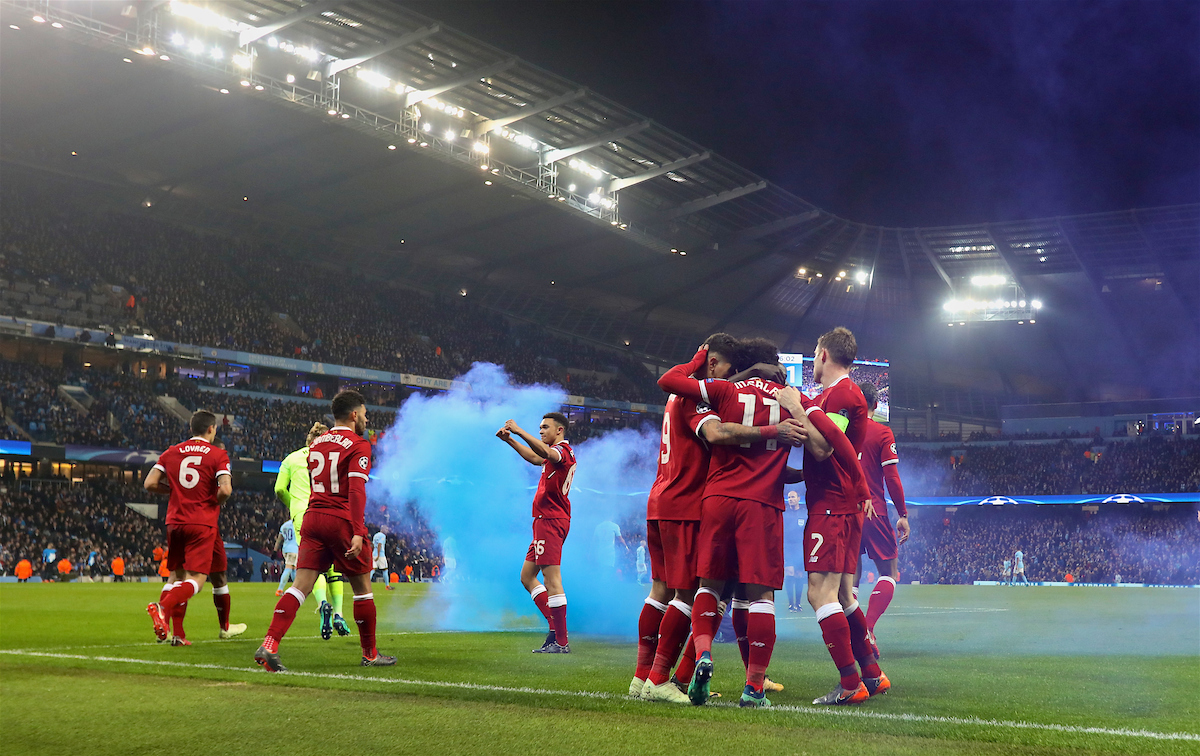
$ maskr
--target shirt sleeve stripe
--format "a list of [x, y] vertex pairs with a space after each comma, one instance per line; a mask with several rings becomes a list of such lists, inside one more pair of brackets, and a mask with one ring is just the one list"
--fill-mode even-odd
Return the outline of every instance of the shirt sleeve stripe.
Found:
[[706, 381], [698, 381], [699, 389], [705, 403], [710, 403], [710, 401], [705, 382]]
[[886, 460], [881, 462], [881, 466], [884, 466], [898, 464], [898, 459], [892, 459]]
[[701, 428], [706, 422], [713, 421], [719, 421], [719, 418], [715, 414], [710, 414], [703, 417], [697, 425], [695, 430], [696, 436], [702, 439], [704, 438], [701, 433]]
[[365, 480], [369, 480], [369, 475], [364, 473], [356, 472], [349, 472], [347, 477], [354, 477], [361, 478]]
[[811, 406], [805, 409], [805, 414], [806, 416], [811, 414], [815, 411], [822, 411], [820, 406], [816, 405]]
[[231, 475], [230, 471], [222, 469], [223, 470], [218, 470], [216, 473], [216, 477], [219, 477], [223, 475]]
[[160, 464], [155, 464], [152, 469], [156, 469], [165, 474], [167, 472], [164, 467]]

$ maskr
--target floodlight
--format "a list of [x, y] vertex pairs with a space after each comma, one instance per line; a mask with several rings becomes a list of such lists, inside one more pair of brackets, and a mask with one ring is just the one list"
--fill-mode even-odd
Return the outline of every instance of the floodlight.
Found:
[[819, 272], [817, 274], [816, 272], [816, 277], [820, 278], [823, 277], [823, 274]]
[[974, 275], [970, 280], [972, 285], [981, 287], [988, 286], [1000, 286], [1007, 283], [1007, 278], [1003, 275]]
[[593, 193], [589, 194], [587, 200], [589, 204], [598, 204], [600, 199], [600, 195], [594, 191]]
[[408, 138], [407, 141], [410, 144], [415, 143], [417, 140], [414, 138]]
[[[260, 84], [259, 85], [255, 85], [254, 89], [258, 91], [262, 91], [264, 90], [264, 86]], [[344, 116], [347, 117], [349, 116]]]
[[170, 39], [172, 44], [176, 46], [183, 46], [185, 42], [184, 36], [180, 33], [176, 32], [171, 35]]
[[575, 192], [577, 187], [575, 186], [577, 185], [572, 183], [568, 185], [568, 191], [573, 192]]
[[682, 250], [678, 253], [682, 256], [686, 256], [687, 254], [687, 252]]
[[336, 116], [339, 112], [335, 109], [330, 108], [332, 109], [327, 110], [327, 114], [332, 116]]
[[154, 50], [148, 46], [141, 49], [138, 53], [147, 56], [151, 56], [155, 54]]
[[456, 137], [455, 132], [451, 129], [447, 129], [444, 135], [446, 140], [453, 141]]
[[9, 28], [14, 30], [18, 30], [21, 28], [20, 27], [14, 24], [9, 24]]
[[1035, 309], [1041, 309], [1042, 305], [1042, 302], [1038, 300], [1033, 300], [1031, 303], [1032, 308]]
[[163, 61], [169, 61], [170, 59], [168, 55], [164, 54], [163, 54], [159, 56], [159, 59]]
[[267, 43], [270, 48], [277, 48], [279, 45], [278, 39], [274, 36], [268, 37]]
[[432, 130], [432, 124], [428, 122], [425, 122], [422, 126], [422, 130], [426, 132], [431, 132]]
[[855, 275], [855, 278], [859, 284], [864, 284], [868, 281], [868, 276], [866, 272], [862, 271], [858, 271]]
[[488, 170], [489, 166], [485, 163], [480, 165], [480, 169], [486, 171]]
[[290, 84], [291, 84], [295, 83], [295, 79], [296, 80], [294, 75], [290, 73], [286, 75], [286, 82]]
[[34, 15], [32, 18], [33, 21], [39, 23], [45, 23], [45, 18], [39, 15]]
[[489, 151], [489, 146], [483, 142], [477, 141], [473, 145], [473, 150], [480, 153], [487, 154]]
[[838, 273], [838, 277], [841, 278], [845, 277], [847, 274], [847, 272], [843, 270]]
[[388, 150], [397, 150], [396, 145], [392, 144], [389, 144], [388, 146]]
[[244, 87], [249, 87], [251, 83], [247, 80], [240, 80], [240, 85]]
[[228, 94], [231, 92], [227, 89], [223, 88], [218, 91], [222, 94]]
[[1020, 300], [1017, 305], [1021, 308], [1025, 308], [1026, 304], [1026, 300]]
[[485, 182], [484, 182], [486, 186], [492, 186], [493, 184], [494, 183], [490, 180], [485, 180]]
[[1035, 324], [1036, 322], [1036, 320], [1034, 319], [1030, 319], [1029, 322], [1031, 324]]
[[233, 55], [232, 62], [237, 66], [243, 68], [249, 68], [251, 64], [251, 59], [248, 55], [242, 54]]
[[130, 63], [132, 63], [132, 60], [129, 58], [123, 58], [123, 62]]
[[57, 22], [52, 22], [51, 26], [56, 29], [60, 29], [64, 28], [62, 23], [55, 21]]
[[223, 60], [224, 56], [224, 52], [221, 48], [214, 46], [211, 50], [209, 54], [212, 59], [218, 61]]
[[204, 49], [203, 41], [199, 40], [194, 40], [188, 44], [188, 51], [195, 55], [199, 55], [203, 53]]
[[340, 116], [344, 119], [348, 119], [351, 117], [349, 113], [344, 113]]

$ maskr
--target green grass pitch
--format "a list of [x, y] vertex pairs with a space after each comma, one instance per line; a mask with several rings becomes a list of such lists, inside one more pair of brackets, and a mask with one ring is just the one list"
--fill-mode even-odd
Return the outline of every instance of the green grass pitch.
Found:
[[[540, 632], [442, 633], [423, 622], [415, 607], [442, 586], [402, 586], [394, 592], [378, 591], [381, 649], [401, 659], [394, 669], [360, 669], [356, 636], [320, 641], [310, 599], [280, 651], [292, 674], [270, 675], [251, 661], [276, 602], [271, 584], [233, 584], [233, 619], [250, 624], [244, 639], [218, 641], [209, 590], [191, 602], [188, 613], [189, 649], [155, 644], [143, 606], [158, 595], [154, 584], [2, 584], [0, 593], [0, 754], [242, 754], [379, 753], [402, 754], [635, 754], [678, 753], [863, 754], [1200, 753], [1200, 590], [903, 586], [877, 630], [894, 691], [853, 709], [820, 709], [807, 704], [836, 681], [811, 613], [781, 615], [771, 676], [786, 685], [773, 710], [740, 710], [728, 703], [698, 708], [650, 704], [626, 698], [636, 648], [633, 643], [573, 633], [571, 656], [530, 655]], [[735, 645], [717, 645], [714, 689], [735, 702], [744, 677]]]

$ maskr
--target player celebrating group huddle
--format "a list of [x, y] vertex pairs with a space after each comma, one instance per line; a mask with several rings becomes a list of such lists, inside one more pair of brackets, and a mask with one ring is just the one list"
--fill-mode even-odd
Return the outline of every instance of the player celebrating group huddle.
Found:
[[[535, 436], [524, 430], [511, 418], [496, 432], [495, 436], [508, 443], [524, 460], [543, 469], [532, 505], [533, 535], [520, 575], [521, 582], [549, 624], [549, 630], [543, 645], [533, 653], [570, 653], [566, 618], [567, 599], [563, 588], [560, 568], [562, 548], [569, 531], [571, 514], [569, 494], [576, 463], [574, 452], [564, 438], [569, 421], [561, 413], [551, 412], [544, 415], [539, 427], [539, 435]], [[545, 580], [545, 585], [537, 579], [539, 571]], [[526, 443], [514, 439], [514, 434]]]
[[[784, 482], [799, 480], [799, 476], [787, 477], [788, 446], [778, 443], [778, 424], [792, 417], [807, 417], [812, 425], [806, 447], [815, 447], [818, 437], [827, 440], [835, 456], [857, 469], [856, 452], [839, 430], [805, 396], [776, 382], [755, 378], [736, 382], [692, 378], [708, 360], [708, 347], [704, 345], [690, 363], [674, 367], [658, 380], [663, 390], [710, 404], [722, 420], [763, 426], [758, 443], [714, 447], [704, 491], [698, 546], [697, 573], [701, 581], [692, 610], [692, 635], [698, 657], [688, 694], [692, 702], [700, 705], [708, 699], [713, 667], [710, 650], [720, 620], [719, 599], [728, 581], [739, 582], [750, 605], [747, 632], [748, 641], [747, 678], [740, 705], [750, 707], [769, 706], [763, 688], [775, 640], [773, 594], [784, 585], [782, 505]], [[777, 349], [765, 340], [749, 340], [740, 349], [741, 363], [778, 363]]]
[[363, 666], [395, 666], [396, 658], [378, 653], [375, 640], [376, 609], [371, 590], [370, 575], [372, 568], [365, 517], [366, 497], [365, 486], [371, 468], [372, 450], [365, 436], [367, 423], [365, 401], [359, 393], [347, 389], [334, 396], [331, 409], [336, 425], [310, 443], [308, 460], [311, 494], [301, 529], [296, 581], [284, 594], [275, 607], [273, 619], [262, 644], [254, 654], [255, 661], [271, 672], [285, 671], [277, 652], [279, 645], [320, 574], [336, 564], [354, 588], [354, 618], [359, 630]]

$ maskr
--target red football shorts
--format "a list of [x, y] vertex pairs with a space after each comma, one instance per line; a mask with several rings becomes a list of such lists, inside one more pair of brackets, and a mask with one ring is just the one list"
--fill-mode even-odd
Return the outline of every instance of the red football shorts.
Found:
[[866, 553], [872, 560], [876, 562], [898, 558], [898, 540], [893, 526], [888, 515], [878, 513], [875, 517], [863, 519], [861, 535], [861, 553]]
[[669, 589], [694, 591], [698, 588], [697, 565], [697, 544], [700, 528], [700, 521], [656, 520], [647, 520], [647, 544], [650, 556], [652, 578], [657, 581], [665, 582]]
[[561, 561], [562, 548], [570, 528], [570, 518], [534, 518], [532, 527], [533, 537], [525, 557], [526, 561], [532, 562], [539, 566], [555, 566], [560, 565]]
[[365, 574], [372, 571], [370, 542], [365, 537], [363, 545], [356, 557], [346, 557], [345, 552], [350, 549], [354, 535], [352, 526], [349, 520], [317, 510], [309, 509], [304, 515], [297, 564], [297, 569], [310, 569], [324, 573], [334, 564], [342, 574], [353, 575]]
[[214, 543], [214, 549], [211, 566], [211, 574], [227, 571], [227, 557], [223, 539], [218, 530]]
[[697, 544], [697, 575], [702, 578], [738, 582], [781, 589], [784, 581], [783, 523], [781, 510], [759, 502], [722, 496], [708, 496], [703, 499], [703, 511]]
[[[216, 527], [193, 524], [167, 525], [167, 543], [168, 549], [167, 566], [170, 571], [180, 570], [207, 575], [215, 571], [213, 564], [217, 547], [222, 543]], [[222, 557], [224, 553], [222, 545], [221, 551]]]
[[857, 569], [861, 540], [863, 517], [861, 513], [840, 515], [836, 514], [817, 514], [811, 513], [804, 530], [805, 570], [810, 572], [854, 573]]

